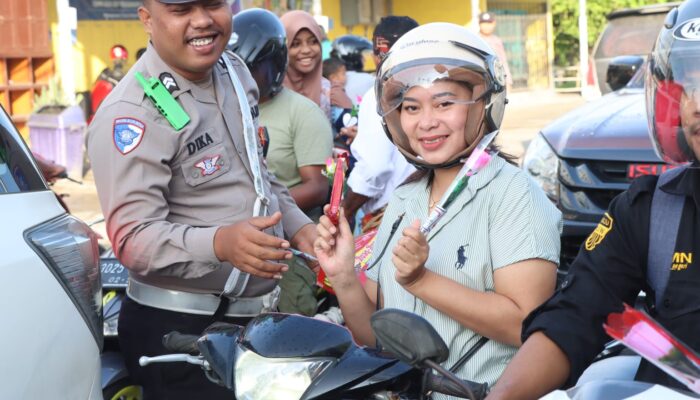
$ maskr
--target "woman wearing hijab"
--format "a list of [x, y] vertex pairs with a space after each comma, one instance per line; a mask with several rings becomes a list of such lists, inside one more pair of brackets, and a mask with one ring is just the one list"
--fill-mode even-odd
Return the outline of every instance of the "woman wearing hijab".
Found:
[[337, 86], [332, 86], [329, 81], [322, 76], [322, 54], [321, 45], [322, 33], [318, 24], [308, 12], [296, 10], [284, 14], [281, 19], [287, 34], [288, 57], [289, 61], [286, 76], [284, 80], [284, 86], [301, 94], [318, 104], [330, 119], [330, 112], [331, 96], [334, 103], [344, 108], [352, 108], [352, 103], [345, 93], [344, 88]]

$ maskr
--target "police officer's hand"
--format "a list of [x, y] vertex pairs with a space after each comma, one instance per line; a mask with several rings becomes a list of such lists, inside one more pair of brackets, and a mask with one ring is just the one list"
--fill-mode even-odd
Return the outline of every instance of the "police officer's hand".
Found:
[[403, 234], [397, 243], [393, 250], [392, 261], [396, 267], [395, 279], [398, 283], [407, 288], [419, 281], [425, 275], [425, 263], [427, 260], [429, 252], [429, 246], [425, 236], [420, 231], [420, 222], [417, 218], [411, 225], [403, 230]]
[[273, 226], [280, 222], [282, 216], [280, 212], [276, 212], [272, 216], [262, 217], [256, 217], [230, 225], [220, 227], [217, 231], [214, 238], [214, 251], [220, 261], [228, 261], [240, 270], [259, 277], [281, 279], [281, 274], [289, 269], [286, 265], [274, 262], [292, 258], [291, 252], [285, 250], [290, 246], [288, 241], [263, 232], [263, 230]]
[[[314, 224], [309, 223], [298, 230], [290, 240], [291, 245], [297, 249], [307, 253], [311, 255], [315, 255], [314, 244], [315, 240], [318, 238], [318, 234]], [[318, 273], [320, 269], [320, 263], [306, 260], [307, 265], [314, 273]]]

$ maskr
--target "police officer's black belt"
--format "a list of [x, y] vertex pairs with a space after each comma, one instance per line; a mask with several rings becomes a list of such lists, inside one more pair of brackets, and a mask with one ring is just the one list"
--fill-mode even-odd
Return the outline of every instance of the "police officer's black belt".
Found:
[[[150, 307], [172, 311], [200, 315], [213, 315], [220, 303], [219, 295], [202, 293], [194, 293], [161, 288], [130, 279], [127, 289], [127, 295], [137, 303]], [[233, 317], [245, 317], [256, 316], [262, 312], [275, 311], [278, 300], [280, 288], [276, 287], [273, 291], [259, 297], [239, 297], [230, 299], [223, 315]]]

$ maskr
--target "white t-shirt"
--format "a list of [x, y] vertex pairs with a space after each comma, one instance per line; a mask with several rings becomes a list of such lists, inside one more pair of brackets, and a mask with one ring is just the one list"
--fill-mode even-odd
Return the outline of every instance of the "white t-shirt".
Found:
[[351, 71], [347, 71], [346, 74], [347, 79], [345, 87], [345, 92], [355, 106], [359, 105], [358, 97], [363, 97], [367, 90], [372, 89], [374, 84], [375, 76], [368, 73]]
[[416, 170], [404, 157], [387, 137], [381, 124], [381, 119], [376, 110], [376, 100], [374, 91], [371, 87], [364, 95], [358, 113], [358, 133], [351, 145], [351, 152], [357, 161], [348, 179], [348, 185], [354, 192], [371, 198], [361, 207], [365, 213], [370, 213], [379, 209], [388, 203], [396, 187]]

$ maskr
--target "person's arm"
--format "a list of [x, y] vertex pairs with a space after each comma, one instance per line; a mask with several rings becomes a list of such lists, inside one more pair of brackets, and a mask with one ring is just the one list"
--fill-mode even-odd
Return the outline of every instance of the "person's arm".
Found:
[[368, 279], [364, 288], [357, 277], [354, 267], [354, 239], [352, 233], [345, 217], [342, 207], [339, 226], [335, 227], [326, 215], [322, 216], [317, 227], [319, 236], [314, 245], [315, 252], [321, 265], [332, 285], [338, 299], [347, 326], [352, 333], [355, 340], [359, 343], [373, 346], [375, 342], [373, 333], [370, 324], [370, 318], [375, 309], [375, 304], [365, 290], [369, 292], [376, 291], [376, 284]]
[[494, 272], [495, 292], [482, 292], [468, 288], [448, 278], [427, 270], [422, 278], [413, 284], [404, 286], [407, 290], [433, 307], [449, 316], [468, 328], [481, 335], [497, 341], [515, 346], [520, 346], [522, 322], [528, 314], [549, 297], [553, 292], [555, 284], [556, 264], [547, 261], [535, 259], [517, 263]]
[[549, 297], [554, 289], [556, 277], [556, 264], [542, 259], [532, 259], [521, 261], [494, 271], [494, 292], [483, 292], [466, 287], [455, 281], [425, 268], [425, 263], [428, 257], [429, 247], [425, 237], [419, 230], [421, 223], [417, 220], [403, 230], [403, 235], [394, 249], [392, 260], [396, 268], [396, 281], [408, 291], [434, 308], [444, 313], [461, 324], [485, 337], [515, 346], [519, 346], [522, 320], [536, 307]]
[[537, 399], [563, 385], [570, 373], [570, 364], [564, 352], [550, 339], [543, 332], [538, 332], [529, 337], [512, 360], [488, 396], [488, 400], [522, 400]]
[[296, 93], [288, 93], [290, 112], [289, 134], [292, 140], [297, 169], [301, 178], [302, 183], [290, 188], [290, 193], [300, 208], [305, 211], [323, 205], [327, 199], [329, 188], [328, 180], [322, 173], [327, 159], [332, 157], [332, 128], [319, 107], [309, 100]]
[[66, 169], [65, 167], [54, 162], [46, 159], [37, 153], [33, 152], [32, 153], [45, 180], [50, 183], [54, 182], [58, 178], [66, 173]]
[[311, 165], [298, 168], [302, 182], [299, 184], [289, 189], [290, 194], [299, 207], [304, 211], [308, 211], [316, 207], [322, 206], [327, 199], [329, 188], [328, 179], [322, 175], [323, 166], [317, 165]]
[[[247, 272], [267, 278], [279, 275], [286, 267], [273, 261], [289, 258], [289, 253], [281, 249], [289, 246], [284, 239], [268, 235], [261, 231], [270, 221], [250, 219], [226, 226], [197, 227], [168, 221], [169, 208], [167, 200], [172, 173], [170, 163], [179, 149], [178, 141], [169, 126], [162, 126], [154, 121], [158, 118], [140, 107], [129, 103], [122, 102], [103, 108], [89, 127], [88, 148], [102, 209], [106, 218], [107, 232], [119, 260], [133, 272], [143, 275], [156, 273], [184, 278], [197, 278], [205, 275], [220, 267], [222, 261], [229, 261]], [[114, 120], [125, 115], [145, 121], [140, 144], [127, 154], [122, 154], [113, 142]]]
[[353, 104], [351, 100], [347, 95], [344, 87], [342, 84], [331, 82], [330, 97], [331, 105], [343, 108], [349, 109], [353, 107]]
[[524, 399], [537, 398], [552, 390], [573, 385], [609, 338], [603, 330], [603, 324], [610, 312], [621, 312], [623, 302], [631, 303], [644, 286], [645, 252], [648, 246], [648, 217], [650, 196], [641, 194], [652, 192], [654, 184], [637, 180], [630, 189], [614, 199], [609, 209], [605, 226], [601, 226], [590, 235], [556, 294], [532, 313], [523, 323], [523, 345], [492, 390], [490, 399]]

